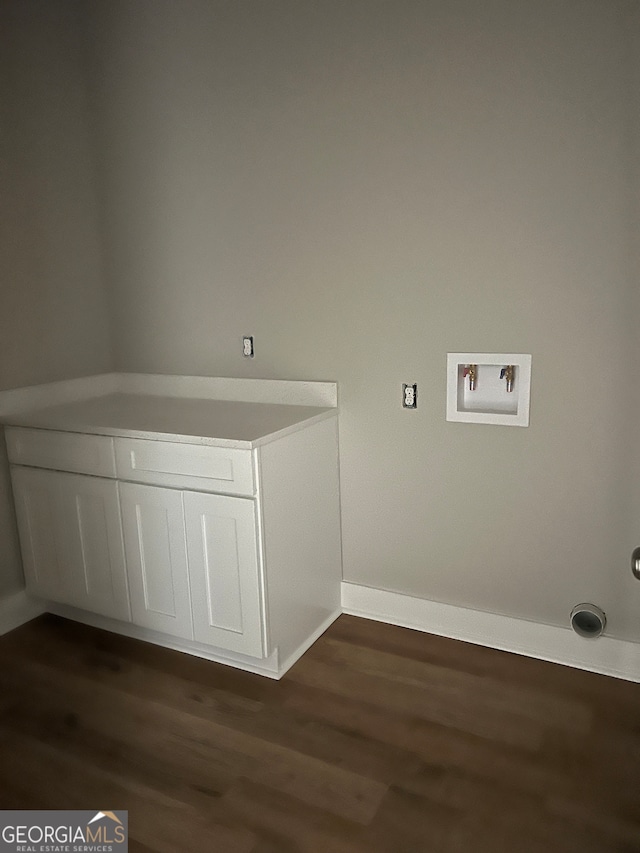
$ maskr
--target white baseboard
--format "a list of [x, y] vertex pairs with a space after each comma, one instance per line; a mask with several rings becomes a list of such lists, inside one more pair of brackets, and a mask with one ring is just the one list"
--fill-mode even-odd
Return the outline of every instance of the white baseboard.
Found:
[[43, 604], [28, 597], [24, 591], [21, 591], [0, 599], [0, 635], [7, 633], [12, 630], [44, 613], [46, 608]]
[[523, 655], [640, 683], [640, 643], [619, 640], [603, 636], [597, 639], [582, 639], [568, 627], [557, 627], [501, 615], [464, 608], [355, 584], [342, 582], [342, 600], [343, 612], [354, 615]]
[[[342, 582], [342, 609], [345, 613], [502, 650], [640, 683], [640, 644], [604, 636], [597, 639], [582, 639], [570, 629], [464, 608], [364, 586]], [[260, 666], [242, 656], [216, 654], [183, 641], [171, 641], [161, 635], [128, 625], [125, 629], [118, 622], [119, 633], [164, 645], [274, 678], [280, 678], [308, 647], [328, 626], [338, 614], [332, 614], [311, 639], [279, 666], [276, 660], [265, 659]], [[114, 630], [112, 620], [85, 613], [80, 617], [77, 611], [59, 606], [48, 606], [29, 597], [22, 591], [0, 599], [0, 636], [46, 612], [54, 612], [100, 627]]]

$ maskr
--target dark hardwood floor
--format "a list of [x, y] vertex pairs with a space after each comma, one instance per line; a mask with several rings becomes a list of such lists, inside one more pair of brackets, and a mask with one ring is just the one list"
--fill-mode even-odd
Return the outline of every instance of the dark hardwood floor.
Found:
[[131, 850], [224, 853], [509, 853], [629, 853], [640, 850], [640, 685], [347, 616], [341, 617], [280, 683], [45, 615], [0, 639], [0, 808], [128, 809]]

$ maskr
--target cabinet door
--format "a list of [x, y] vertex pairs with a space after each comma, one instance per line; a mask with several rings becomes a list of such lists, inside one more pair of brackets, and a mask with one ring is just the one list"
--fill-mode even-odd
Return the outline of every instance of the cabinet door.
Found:
[[254, 500], [199, 493], [184, 492], [184, 502], [194, 625], [194, 637], [197, 641], [255, 657], [264, 657], [262, 596], [258, 558]]
[[20, 543], [27, 591], [35, 596], [56, 602], [69, 603], [72, 596], [71, 577], [62, 554], [61, 538], [64, 533], [57, 521], [59, 503], [58, 494], [59, 479], [52, 472], [12, 467], [11, 473]]
[[129, 575], [132, 615], [135, 624], [177, 637], [193, 639], [189, 580], [186, 551], [182, 493], [171, 489], [127, 483], [120, 483], [126, 557]]
[[130, 615], [117, 487], [116, 482], [99, 478], [44, 470], [12, 467], [12, 475], [27, 589], [37, 596], [121, 620], [130, 621]]

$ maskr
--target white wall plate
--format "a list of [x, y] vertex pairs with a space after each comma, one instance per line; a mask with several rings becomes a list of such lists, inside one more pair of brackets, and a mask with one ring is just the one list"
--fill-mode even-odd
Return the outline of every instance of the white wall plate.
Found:
[[[507, 353], [447, 353], [447, 394], [446, 417], [447, 421], [519, 426], [526, 428], [529, 424], [531, 370], [531, 355]], [[507, 381], [510, 369], [513, 378], [509, 389]]]

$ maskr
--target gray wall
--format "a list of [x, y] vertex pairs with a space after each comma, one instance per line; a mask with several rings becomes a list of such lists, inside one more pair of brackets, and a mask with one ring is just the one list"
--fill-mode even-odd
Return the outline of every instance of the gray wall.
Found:
[[[612, 634], [639, 640], [640, 587], [628, 570], [628, 550], [638, 528], [630, 519], [633, 351], [630, 220], [631, 108], [627, 4], [597, 0], [471, 0], [229, 3], [140, 1], [110, 3], [99, 25], [104, 184], [107, 194], [115, 349], [121, 370], [335, 380], [340, 383], [344, 572], [349, 581], [549, 623], [565, 624], [572, 605], [586, 599], [607, 610]], [[467, 350], [528, 352], [533, 354], [532, 418], [529, 429], [451, 424], [444, 421], [446, 352]], [[419, 383], [419, 410], [400, 409], [401, 382]], [[256, 335], [256, 359], [240, 358], [241, 334]]]
[[[112, 358], [105, 290], [102, 279], [102, 259], [92, 140], [89, 133], [87, 75], [84, 62], [85, 40], [79, 14], [81, 3], [22, 0], [0, 3], [0, 221], [1, 306], [0, 317], [0, 390], [111, 370]], [[0, 458], [0, 595], [17, 589], [22, 583], [5, 459]]]
[[[53, 148], [65, 165], [52, 169], [44, 212], [33, 213], [39, 245], [51, 246], [48, 228], [63, 229], [72, 251], [55, 253], [54, 272], [71, 265], [88, 273], [68, 295], [93, 342], [88, 349], [65, 326], [63, 356], [43, 358], [54, 373], [90, 372], [108, 360], [95, 232], [103, 234], [117, 368], [137, 371], [338, 380], [341, 394], [341, 449], [345, 578], [354, 582], [549, 623], [565, 624], [572, 604], [588, 599], [607, 609], [613, 635], [639, 640], [640, 587], [628, 570], [629, 547], [637, 542], [633, 423], [640, 410], [637, 376], [637, 213], [637, 88], [632, 87], [631, 19], [638, 28], [637, 4], [626, 0], [348, 0], [252, 0], [113, 0], [85, 5], [92, 109], [85, 111], [75, 60], [59, 47], [76, 26], [53, 26], [52, 44], [34, 28], [27, 36], [43, 53], [34, 65], [73, 83], [54, 111], [38, 86], [26, 90], [32, 131], [45, 121], [69, 144]], [[449, 424], [444, 419], [446, 352], [459, 350], [530, 352], [533, 356], [532, 417], [529, 429]], [[29, 268], [31, 254], [24, 246], [14, 267], [27, 283], [31, 332], [45, 281], [69, 279]], [[400, 409], [401, 382], [419, 383], [419, 408], [414, 413]], [[73, 200], [56, 177], [69, 173], [68, 156], [80, 165]], [[257, 354], [250, 362], [239, 355], [241, 334], [255, 334]], [[9, 363], [22, 364], [30, 343], [14, 339]], [[30, 156], [49, 164], [49, 147], [33, 144]], [[95, 190], [91, 185], [91, 138], [97, 161]], [[88, 238], [72, 240], [82, 220]], [[94, 191], [103, 205], [97, 221]]]
[[[626, 370], [633, 374], [636, 365], [640, 364], [640, 337], [638, 330], [640, 323], [640, 2], [632, 2], [630, 6], [628, 28], [630, 39], [629, 43], [630, 69], [629, 83], [630, 101], [631, 177], [629, 184], [631, 259], [631, 278], [634, 303], [629, 315], [629, 321], [633, 349]], [[628, 506], [630, 515], [628, 527], [631, 533], [630, 547], [640, 546], [640, 531], [638, 521], [640, 517], [640, 454], [637, 450], [637, 426], [640, 421], [640, 382], [632, 381], [630, 385], [632, 389], [633, 414], [629, 421], [630, 434], [628, 439], [630, 471], [632, 475], [632, 494]]]

